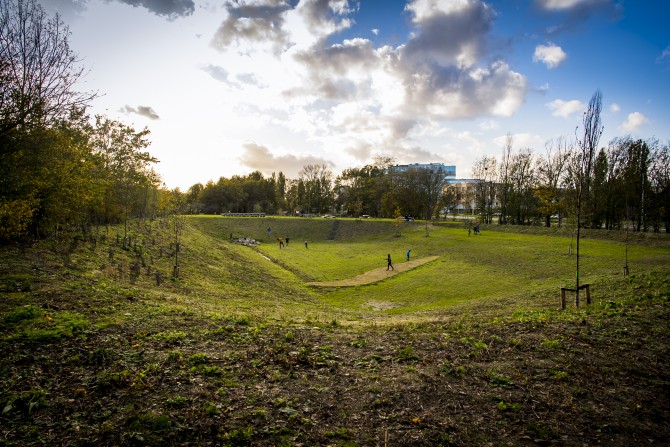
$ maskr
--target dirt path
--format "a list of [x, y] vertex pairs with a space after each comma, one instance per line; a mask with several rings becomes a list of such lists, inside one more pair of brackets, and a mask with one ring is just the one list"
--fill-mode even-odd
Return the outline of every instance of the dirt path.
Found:
[[394, 265], [394, 270], [387, 271], [385, 267], [374, 269], [352, 278], [337, 281], [317, 282], [312, 282], [308, 283], [309, 286], [320, 287], [347, 287], [363, 285], [374, 283], [398, 274], [412, 269], [432, 261], [439, 258], [437, 256], [429, 256], [431, 257], [420, 258], [406, 262], [400, 263]]

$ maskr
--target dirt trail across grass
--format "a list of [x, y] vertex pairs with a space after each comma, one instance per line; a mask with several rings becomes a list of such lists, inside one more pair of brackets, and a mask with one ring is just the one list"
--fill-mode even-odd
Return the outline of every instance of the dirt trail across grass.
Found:
[[421, 258], [393, 265], [395, 270], [388, 270], [384, 267], [374, 269], [352, 278], [336, 281], [314, 282], [309, 282], [308, 285], [318, 287], [347, 287], [364, 285], [374, 283], [412, 269], [438, 259], [438, 256], [431, 256], [429, 257]]

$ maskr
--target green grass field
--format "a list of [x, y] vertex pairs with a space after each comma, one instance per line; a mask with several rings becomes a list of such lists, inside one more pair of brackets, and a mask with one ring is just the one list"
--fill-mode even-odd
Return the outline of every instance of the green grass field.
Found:
[[[518, 233], [499, 232], [495, 226], [484, 228], [480, 235], [469, 235], [463, 224], [449, 222], [432, 225], [428, 228], [421, 222], [404, 222], [400, 224], [382, 220], [269, 218], [261, 219], [242, 219], [211, 217], [191, 217], [189, 222], [201, 237], [211, 237], [211, 243], [249, 260], [256, 272], [275, 282], [271, 292], [283, 300], [301, 296], [301, 301], [292, 306], [289, 318], [326, 317], [331, 314], [337, 319], [382, 321], [394, 318], [411, 319], [435, 318], [453, 313], [458, 306], [477, 301], [493, 303], [501, 299], [519, 307], [557, 307], [560, 287], [574, 287], [575, 271], [574, 240], [568, 235], [558, 235], [554, 232]], [[592, 284], [592, 298], [598, 299], [600, 286], [622, 276], [627, 244], [622, 240], [583, 238], [581, 242], [580, 281]], [[438, 255], [438, 260], [372, 284], [352, 287], [319, 289], [304, 286], [305, 282], [347, 279], [386, 265], [386, 255], [391, 254], [396, 265], [406, 262], [405, 253], [411, 248], [411, 259]], [[662, 238], [651, 239], [638, 237], [628, 243], [628, 260], [631, 271], [644, 272], [670, 266], [670, 245]], [[226, 242], [231, 234], [256, 239], [262, 244], [255, 248], [241, 247]], [[198, 270], [198, 281], [215, 281], [216, 270], [224, 266], [213, 263]], [[275, 237], [290, 238], [290, 245], [280, 248]], [[267, 236], [267, 227], [272, 229], [271, 237]], [[254, 283], [262, 281], [255, 276]]]
[[[591, 285], [592, 305], [558, 311], [560, 287], [572, 287], [575, 270], [574, 241], [569, 231], [543, 228], [482, 226], [482, 235], [468, 237], [467, 227], [457, 222], [399, 224], [385, 220], [272, 218], [252, 219], [195, 216], [186, 218], [179, 253], [175, 249], [173, 228], [169, 220], [131, 222], [128, 243], [122, 244], [122, 227], [99, 227], [88, 233], [36, 241], [32, 246], [0, 246], [0, 444], [19, 447], [48, 445], [171, 446], [497, 446], [670, 445], [668, 386], [670, 382], [670, 241], [666, 235], [586, 231], [581, 243], [581, 279]], [[260, 246], [248, 247], [232, 243], [230, 236], [259, 239]], [[390, 252], [397, 270], [387, 273], [385, 258]], [[622, 276], [626, 245], [631, 276]], [[171, 278], [176, 253], [179, 259], [180, 277]], [[336, 287], [314, 283], [342, 281], [355, 285]], [[290, 244], [281, 249], [274, 238], [289, 236]]]

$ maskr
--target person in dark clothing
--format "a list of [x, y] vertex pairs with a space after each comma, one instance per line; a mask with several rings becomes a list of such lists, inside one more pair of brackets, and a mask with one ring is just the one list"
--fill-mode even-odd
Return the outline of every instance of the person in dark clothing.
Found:
[[394, 270], [394, 266], [393, 268], [391, 257], [389, 253], [387, 256], [387, 272], [389, 269]]

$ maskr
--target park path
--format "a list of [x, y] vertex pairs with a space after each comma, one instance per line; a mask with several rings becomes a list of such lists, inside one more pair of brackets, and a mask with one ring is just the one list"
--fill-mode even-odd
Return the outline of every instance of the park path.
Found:
[[420, 258], [398, 264], [394, 264], [394, 270], [387, 271], [385, 267], [374, 269], [349, 279], [335, 281], [313, 282], [306, 283], [310, 286], [319, 287], [347, 287], [365, 285], [374, 283], [412, 269], [432, 261], [439, 258], [436, 256], [428, 256], [430, 257]]

